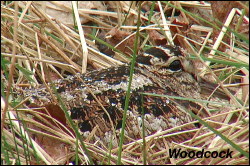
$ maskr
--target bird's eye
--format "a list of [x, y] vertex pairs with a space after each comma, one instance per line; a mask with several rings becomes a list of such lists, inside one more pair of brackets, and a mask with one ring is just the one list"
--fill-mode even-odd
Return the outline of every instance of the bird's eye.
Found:
[[170, 69], [172, 71], [177, 71], [182, 69], [182, 65], [180, 61], [181, 60], [175, 60], [169, 65], [168, 69]]

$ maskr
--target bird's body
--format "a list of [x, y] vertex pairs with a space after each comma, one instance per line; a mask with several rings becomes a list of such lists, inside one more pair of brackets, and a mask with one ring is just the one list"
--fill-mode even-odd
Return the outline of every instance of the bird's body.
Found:
[[[185, 64], [191, 65], [185, 61], [184, 57], [178, 47], [168, 47], [164, 48], [154, 47], [145, 52], [142, 57], [138, 55], [131, 85], [129, 107], [128, 107], [125, 133], [127, 142], [137, 139], [142, 138], [142, 114], [144, 111], [144, 128], [146, 135], [150, 135], [160, 131], [171, 129], [185, 124], [194, 120], [188, 112], [191, 111], [196, 114], [204, 115], [204, 111], [200, 104], [191, 101], [173, 98], [159, 95], [164, 95], [187, 98], [197, 99], [201, 99], [201, 89], [199, 83], [192, 73], [187, 72]], [[64, 79], [61, 79], [54, 82], [58, 93], [62, 98], [72, 118], [77, 124], [84, 137], [94, 141], [98, 140], [103, 142], [104, 144], [112, 141], [114, 145], [117, 145], [117, 139], [121, 126], [125, 103], [126, 95], [128, 89], [130, 70], [130, 65], [123, 65], [105, 69], [92, 71], [82, 75], [70, 76]], [[41, 87], [39, 90], [35, 89], [26, 90], [24, 96], [33, 96], [33, 102], [42, 105], [52, 102], [52, 98], [45, 88]], [[195, 123], [179, 128], [174, 132], [182, 130], [199, 127], [196, 122]], [[178, 141], [185, 139], [189, 134], [171, 137], [171, 140]], [[114, 132], [117, 136], [111, 137]], [[150, 95], [145, 93], [155, 94], [157, 95]]]

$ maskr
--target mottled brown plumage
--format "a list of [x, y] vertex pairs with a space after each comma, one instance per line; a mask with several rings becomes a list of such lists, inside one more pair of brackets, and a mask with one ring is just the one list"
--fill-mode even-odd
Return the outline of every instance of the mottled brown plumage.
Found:
[[[179, 100], [171, 98], [161, 97], [149, 95], [142, 95], [142, 93], [148, 93], [197, 99], [201, 99], [201, 89], [199, 83], [194, 75], [188, 72], [193, 65], [185, 56], [178, 47], [173, 47], [167, 46], [165, 47], [153, 47], [137, 57], [137, 61], [131, 85], [131, 94], [129, 106], [127, 114], [126, 128], [125, 133], [128, 138], [124, 142], [128, 142], [132, 139], [138, 139], [142, 137], [142, 109], [144, 109], [145, 117], [145, 126], [146, 136], [151, 134], [185, 124], [194, 120], [187, 111], [191, 111], [196, 114], [201, 110], [199, 115], [203, 116], [207, 115], [200, 105], [200, 104], [185, 100]], [[128, 84], [130, 69], [130, 65], [124, 65], [93, 71], [82, 75], [72, 76], [59, 80], [55, 81], [56, 88], [63, 100], [72, 118], [77, 124], [84, 137], [94, 141], [98, 140], [105, 144], [110, 142], [113, 131], [116, 130], [117, 136], [121, 127], [126, 93]], [[26, 89], [22, 95], [27, 96], [32, 96], [33, 102], [39, 105], [47, 104], [52, 102], [51, 96], [44, 87], [37, 89]], [[197, 122], [188, 126], [181, 128], [182, 130], [200, 127]], [[186, 135], [170, 139], [178, 142], [192, 135]], [[113, 145], [117, 146], [116, 136], [112, 141]], [[87, 138], [94, 129], [94, 132], [91, 138]]]

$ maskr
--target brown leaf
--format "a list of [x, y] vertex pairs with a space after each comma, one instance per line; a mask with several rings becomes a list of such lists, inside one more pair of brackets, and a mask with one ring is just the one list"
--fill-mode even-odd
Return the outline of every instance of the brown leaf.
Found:
[[154, 30], [147, 30], [148, 35], [149, 33], [149, 38], [152, 42], [154, 45], [165, 45], [167, 44], [167, 40], [164, 35], [160, 34], [158, 31]]
[[[242, 6], [241, 2], [237, 1], [209, 1], [207, 2], [211, 3], [211, 8], [213, 13], [213, 17], [217, 19], [221, 22], [224, 23], [226, 19], [228, 16], [228, 15], [233, 8], [237, 8], [242, 9], [245, 7], [243, 6]], [[221, 27], [221, 25], [219, 25], [217, 26]], [[247, 9], [247, 13], [248, 15], [248, 11]]]
[[186, 45], [185, 47], [183, 40], [185, 39], [181, 36], [186, 36], [187, 30], [188, 32], [188, 27], [189, 25], [183, 21], [180, 20], [182, 19], [175, 18], [172, 23], [173, 24], [179, 25], [182, 27], [174, 26], [170, 26], [170, 31], [171, 29], [172, 36], [175, 36], [175, 34], [180, 34], [176, 36], [174, 40], [175, 45], [181, 46], [182, 48], [186, 48]]
[[62, 160], [60, 164], [65, 164], [66, 162], [67, 161], [65, 156], [66, 156], [69, 150], [70, 147], [71, 146], [57, 139], [52, 138], [50, 137], [37, 134], [36, 135], [36, 141], [43, 149], [46, 153], [48, 153], [50, 157], [54, 159], [56, 161], [61, 158], [65, 158], [65, 160]]
[[[69, 150], [68, 150], [71, 146], [67, 144], [58, 139], [53, 138], [48, 136], [37, 133], [31, 133], [35, 141], [42, 147], [45, 152], [49, 154], [51, 158], [52, 158], [56, 161], [59, 160], [60, 164], [65, 164], [67, 160], [66, 156]], [[48, 104], [44, 106], [37, 106], [36, 104], [30, 104], [29, 107], [32, 108], [36, 108], [34, 111], [41, 113], [45, 115], [48, 115], [55, 119], [61, 123], [73, 133], [72, 129], [68, 127], [66, 123], [66, 119], [64, 113], [61, 108], [57, 105], [53, 104]], [[53, 135], [57, 137], [59, 136], [57, 136], [47, 130], [43, 129], [32, 123], [28, 123], [29, 128], [33, 129], [37, 131], [40, 131], [49, 135]], [[41, 116], [55, 128], [55, 133], [58, 129], [58, 131], [62, 130], [67, 133], [67, 131], [63, 128], [62, 127], [58, 128], [58, 126], [54, 121], [49, 118], [45, 116], [41, 115]], [[50, 127], [48, 124], [42, 121], [39, 118], [35, 117], [33, 119], [38, 122], [48, 127]], [[65, 160], [60, 160], [58, 159], [63, 159], [61, 158], [65, 158]], [[38, 108], [42, 108], [40, 109], [36, 109]]]
[[[244, 6], [241, 2], [237, 1], [209, 1], [207, 2], [211, 3], [211, 7], [214, 19], [217, 19], [218, 21], [213, 20], [213, 23], [219, 27], [222, 27], [228, 17], [229, 14], [233, 8], [236, 8], [241, 9], [245, 8]], [[212, 37], [215, 38], [219, 35], [220, 32], [221, 31], [214, 27], [213, 26], [214, 32]], [[230, 41], [230, 35], [225, 35], [225, 37], [223, 39], [224, 42], [229, 43]], [[219, 45], [221, 46], [217, 49], [220, 51], [225, 51], [225, 48], [227, 48], [223, 45]], [[235, 29], [235, 25], [232, 23], [228, 26], [232, 29]], [[247, 11], [247, 16], [249, 13], [248, 8]], [[248, 26], [249, 28], [249, 25]]]
[[[63, 125], [69, 129], [71, 131], [73, 130], [67, 126], [66, 118], [64, 113], [62, 109], [57, 105], [50, 103], [52, 104], [48, 104], [44, 106], [41, 106], [37, 106], [36, 104], [32, 103], [31, 104], [27, 106], [30, 108], [37, 108], [32, 111], [35, 111], [41, 113], [45, 115], [47, 115], [58, 121]], [[41, 116], [54, 126], [56, 127], [57, 126], [54, 121], [49, 118], [45, 116], [41, 115]], [[47, 124], [43, 122], [42, 122], [37, 118], [35, 116], [34, 120], [39, 121], [41, 123], [45, 124], [47, 127]], [[68, 132], [62, 128], [60, 128], [66, 132]], [[44, 109], [43, 107], [44, 107], [46, 108]], [[39, 108], [41, 109], [36, 109]]]
[[[122, 52], [128, 55], [131, 55], [133, 53], [132, 51], [134, 44], [135, 37], [133, 36], [130, 37], [124, 41], [121, 40], [123, 40], [131, 34], [130, 32], [122, 31], [116, 28], [113, 28], [105, 35], [102, 33], [100, 36], [100, 38], [104, 38], [107, 43], [113, 46], [116, 46], [119, 42], [120, 44], [116, 47], [116, 48]], [[109, 53], [109, 55], [110, 55], [114, 54], [112, 50], [106, 46], [97, 42], [98, 48], [101, 48], [100, 52], [101, 51], [105, 50], [105, 53]], [[123, 43], [120, 43], [121, 41]], [[105, 38], [103, 37], [105, 36]]]

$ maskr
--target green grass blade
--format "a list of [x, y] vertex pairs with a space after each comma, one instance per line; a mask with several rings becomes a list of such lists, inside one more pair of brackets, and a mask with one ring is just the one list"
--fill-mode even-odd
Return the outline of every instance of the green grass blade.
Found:
[[119, 144], [118, 157], [117, 164], [121, 165], [121, 161], [122, 147], [124, 139], [125, 125], [127, 112], [129, 104], [130, 94], [131, 86], [134, 70], [136, 58], [137, 50], [138, 46], [139, 36], [140, 21], [141, 1], [138, 5], [139, 6], [138, 13], [137, 27], [136, 36], [134, 47], [133, 55], [131, 63], [130, 72], [128, 87], [128, 89], [126, 93], [125, 106], [123, 116], [122, 123], [122, 127], [120, 135], [120, 140]]

